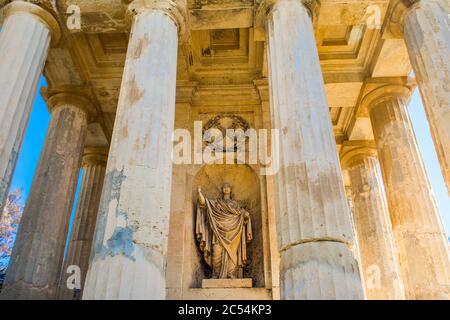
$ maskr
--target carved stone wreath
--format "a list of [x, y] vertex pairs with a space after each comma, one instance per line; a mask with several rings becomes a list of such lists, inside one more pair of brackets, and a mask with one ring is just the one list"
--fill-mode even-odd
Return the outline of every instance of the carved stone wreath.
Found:
[[[247, 121], [243, 118], [234, 114], [220, 114], [209, 120], [203, 127], [203, 135], [206, 141], [204, 141], [204, 146], [209, 146], [213, 147], [217, 151], [221, 151], [221, 144], [226, 152], [233, 152], [238, 150], [238, 139], [227, 133], [227, 129], [231, 129], [235, 131], [241, 129], [245, 133], [250, 127]], [[207, 131], [214, 128], [219, 130], [222, 134], [223, 139], [216, 139], [211, 142], [211, 135], [209, 135]]]

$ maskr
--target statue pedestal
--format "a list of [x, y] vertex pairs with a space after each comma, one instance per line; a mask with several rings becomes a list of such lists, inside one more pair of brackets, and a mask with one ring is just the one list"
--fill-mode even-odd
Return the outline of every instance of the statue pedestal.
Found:
[[252, 279], [250, 278], [243, 278], [241, 279], [203, 279], [202, 282], [202, 288], [252, 288]]

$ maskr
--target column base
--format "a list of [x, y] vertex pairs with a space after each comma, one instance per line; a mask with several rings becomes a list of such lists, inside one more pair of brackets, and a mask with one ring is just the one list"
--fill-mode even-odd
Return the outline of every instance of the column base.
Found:
[[281, 299], [296, 300], [358, 300], [364, 298], [358, 266], [357, 262], [352, 253], [346, 244], [340, 242], [326, 241], [314, 241], [296, 245], [281, 253], [280, 278], [281, 291], [282, 293]]
[[10, 285], [4, 285], [1, 292], [0, 300], [50, 300], [54, 299], [54, 293], [49, 291], [48, 287], [38, 287], [34, 285], [27, 282], [22, 281], [18, 281]]

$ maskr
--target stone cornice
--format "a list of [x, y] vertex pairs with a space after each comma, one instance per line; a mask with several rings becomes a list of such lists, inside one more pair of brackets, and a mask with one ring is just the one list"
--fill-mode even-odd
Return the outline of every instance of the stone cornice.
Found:
[[44, 89], [41, 93], [46, 102], [48, 109], [50, 112], [57, 107], [64, 105], [68, 105], [76, 107], [86, 112], [88, 118], [88, 122], [92, 122], [96, 120], [97, 116], [97, 111], [94, 105], [91, 100], [85, 95], [75, 92], [64, 92], [50, 93]]
[[89, 147], [91, 148], [85, 148], [84, 153], [82, 159], [82, 166], [88, 166], [101, 165], [106, 166], [107, 161], [108, 157], [108, 149], [106, 148], [93, 148]]
[[56, 19], [50, 12], [38, 5], [34, 2], [40, 3], [37, 1], [12, 1], [3, 8], [2, 11], [5, 20], [10, 16], [19, 13], [27, 13], [35, 17], [40, 21], [46, 25], [49, 29], [51, 33], [51, 45], [56, 46], [59, 42], [61, 38], [61, 29]]
[[187, 33], [187, 5], [186, 0], [123, 0], [124, 4], [128, 4], [127, 12], [130, 17], [137, 15], [145, 11], [150, 10], [158, 10], [163, 11], [167, 15], [174, 21], [177, 26], [180, 37], [184, 37]]

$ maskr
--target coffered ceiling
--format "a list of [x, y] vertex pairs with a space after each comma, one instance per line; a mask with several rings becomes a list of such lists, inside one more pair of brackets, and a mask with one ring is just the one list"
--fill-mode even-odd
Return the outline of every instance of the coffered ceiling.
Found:
[[[372, 77], [403, 77], [408, 75], [411, 69], [403, 40], [395, 37], [385, 31], [392, 7], [397, 0], [322, 0], [314, 25], [316, 40], [330, 107], [331, 116], [338, 141], [350, 138], [356, 121], [355, 115], [365, 80]], [[259, 5], [259, 0], [188, 0], [189, 13], [188, 26], [189, 34], [188, 41], [179, 43], [177, 79], [179, 86], [194, 82], [201, 88], [221, 86], [251, 85], [254, 80], [267, 78], [267, 62], [265, 53], [264, 30], [257, 22], [255, 10]], [[111, 124], [117, 104], [121, 79], [126, 55], [129, 32], [126, 21], [126, 7], [121, 0], [62, 0], [57, 2], [57, 9], [61, 24], [65, 21], [67, 6], [75, 4], [81, 8], [82, 19], [81, 30], [64, 30], [64, 38], [59, 47], [51, 49], [45, 72], [49, 85], [56, 90], [60, 87], [71, 86], [87, 87], [100, 111], [105, 114], [100, 124], [105, 132], [104, 137], [110, 136], [112, 128]], [[366, 24], [369, 6], [375, 6], [379, 10], [381, 25], [374, 27]], [[370, 136], [370, 125], [368, 131], [359, 136]], [[367, 128], [367, 120], [363, 127]]]

